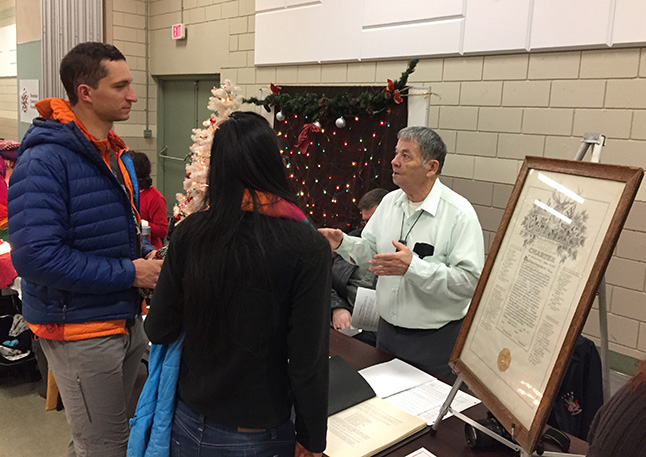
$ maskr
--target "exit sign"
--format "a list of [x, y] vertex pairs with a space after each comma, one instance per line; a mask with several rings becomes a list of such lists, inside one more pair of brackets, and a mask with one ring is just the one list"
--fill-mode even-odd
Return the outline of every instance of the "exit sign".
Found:
[[181, 24], [176, 24], [172, 26], [172, 39], [178, 40], [180, 39], [184, 39], [185, 37], [185, 28], [184, 24], [180, 23]]

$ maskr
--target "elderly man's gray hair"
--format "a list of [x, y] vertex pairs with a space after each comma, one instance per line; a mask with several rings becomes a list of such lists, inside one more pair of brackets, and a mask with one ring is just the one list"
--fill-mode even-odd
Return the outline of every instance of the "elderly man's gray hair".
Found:
[[419, 145], [421, 152], [422, 163], [425, 164], [430, 160], [437, 160], [439, 163], [437, 174], [441, 174], [445, 158], [447, 152], [446, 145], [438, 134], [430, 128], [419, 126], [409, 126], [399, 131], [397, 137], [398, 139], [415, 141]]

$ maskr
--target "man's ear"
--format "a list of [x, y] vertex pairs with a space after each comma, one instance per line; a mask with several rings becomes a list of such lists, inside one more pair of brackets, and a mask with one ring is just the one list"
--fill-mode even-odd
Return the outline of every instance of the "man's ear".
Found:
[[426, 167], [428, 176], [433, 176], [437, 174], [439, 169], [439, 161], [438, 161], [434, 159], [430, 159], [424, 166]]
[[78, 100], [82, 100], [86, 102], [90, 102], [91, 100], [91, 92], [92, 88], [89, 85], [85, 84], [81, 84], [76, 88]]

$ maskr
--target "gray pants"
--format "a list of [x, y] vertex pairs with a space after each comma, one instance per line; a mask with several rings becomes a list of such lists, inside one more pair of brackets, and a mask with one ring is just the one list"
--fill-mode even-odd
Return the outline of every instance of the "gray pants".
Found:
[[147, 343], [141, 317], [129, 329], [129, 335], [114, 335], [77, 341], [57, 341], [40, 339], [41, 346], [57, 384], [65, 409], [67, 420], [72, 430], [72, 440], [68, 448], [68, 457], [126, 457], [129, 428], [126, 410], [135, 382], [139, 365]]
[[395, 326], [380, 318], [377, 333], [377, 348], [413, 365], [446, 382], [452, 383], [456, 378], [448, 364], [451, 353], [457, 339], [463, 320], [450, 322], [438, 329], [411, 329]]

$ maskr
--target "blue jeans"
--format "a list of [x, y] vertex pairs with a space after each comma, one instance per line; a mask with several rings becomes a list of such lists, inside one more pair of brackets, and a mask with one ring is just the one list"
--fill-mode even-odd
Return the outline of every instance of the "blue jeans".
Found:
[[266, 431], [254, 432], [238, 432], [238, 428], [215, 423], [196, 413], [180, 400], [178, 400], [173, 422], [171, 437], [171, 457], [294, 457], [295, 437], [293, 424], [289, 419], [278, 427]]

